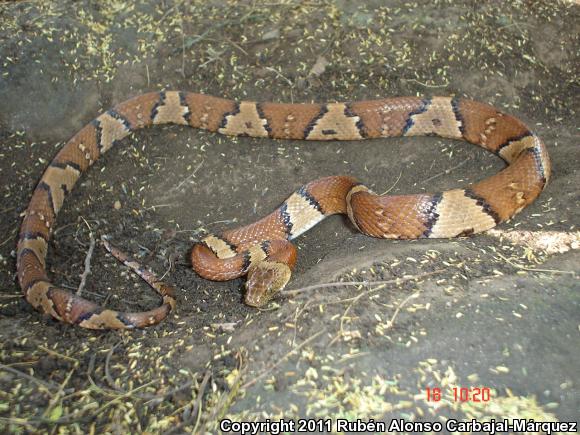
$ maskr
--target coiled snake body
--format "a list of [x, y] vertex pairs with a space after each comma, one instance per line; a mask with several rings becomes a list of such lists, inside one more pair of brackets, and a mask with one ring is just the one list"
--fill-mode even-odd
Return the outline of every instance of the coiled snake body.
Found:
[[[99, 116], [70, 139], [48, 166], [33, 193], [20, 229], [17, 253], [18, 279], [27, 301], [41, 311], [61, 321], [95, 329], [114, 329], [141, 327], [158, 323], [174, 308], [175, 301], [172, 289], [141, 269], [140, 273], [163, 297], [162, 305], [148, 312], [124, 313], [102, 308], [96, 304], [51, 283], [47, 275], [45, 261], [49, 239], [65, 197], [85, 171], [108, 149], [135, 130], [157, 124], [182, 124], [224, 134], [283, 139], [324, 140], [354, 140], [383, 137], [429, 135], [465, 140], [495, 153], [507, 162], [508, 166], [497, 174], [465, 188], [430, 194], [379, 196], [350, 176], [331, 176], [311, 182], [291, 195], [277, 210], [255, 223], [216, 235], [210, 235], [194, 246], [191, 253], [192, 266], [201, 277], [213, 280], [228, 280], [248, 274], [245, 302], [260, 307], [288, 282], [297, 255], [291, 241], [331, 214], [347, 213], [355, 228], [372, 237], [406, 239], [455, 237], [484, 231], [513, 216], [537, 197], [550, 177], [550, 161], [543, 142], [519, 120], [488, 105], [465, 99], [439, 97], [427, 98], [409, 97], [347, 103], [315, 104], [290, 104], [237, 102], [199, 94], [167, 91], [144, 94], [124, 102]], [[135, 269], [140, 268], [119, 254], [119, 258]]]

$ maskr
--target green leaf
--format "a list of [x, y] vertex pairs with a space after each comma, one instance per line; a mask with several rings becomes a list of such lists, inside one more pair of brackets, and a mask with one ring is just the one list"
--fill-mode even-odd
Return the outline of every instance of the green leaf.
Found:
[[49, 416], [49, 418], [51, 421], [55, 421], [59, 419], [62, 415], [63, 414], [63, 410], [61, 405], [59, 405], [52, 409], [52, 410]]

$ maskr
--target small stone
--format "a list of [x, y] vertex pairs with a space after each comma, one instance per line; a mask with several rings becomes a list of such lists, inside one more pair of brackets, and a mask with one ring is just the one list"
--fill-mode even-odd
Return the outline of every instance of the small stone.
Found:
[[309, 73], [309, 75], [317, 77], [321, 76], [324, 72], [325, 72], [326, 68], [330, 63], [324, 56], [319, 56], [316, 61]]
[[121, 207], [122, 206], [120, 201], [118, 200], [115, 201], [113, 206], [115, 210], [119, 210]]
[[268, 41], [272, 40], [277, 39], [280, 37], [280, 30], [277, 28], [274, 29], [269, 31], [265, 33], [264, 34], [262, 37], [262, 41]]

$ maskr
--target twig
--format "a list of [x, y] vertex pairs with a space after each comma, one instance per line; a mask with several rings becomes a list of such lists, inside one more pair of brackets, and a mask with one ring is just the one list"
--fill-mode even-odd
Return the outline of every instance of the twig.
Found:
[[279, 77], [285, 80], [291, 88], [294, 86], [294, 85], [290, 79], [289, 79], [281, 73], [274, 68], [270, 67], [266, 67], [265, 69], [273, 72]]
[[94, 416], [98, 416], [98, 415], [109, 407], [117, 403], [123, 399], [134, 396], [137, 391], [144, 389], [158, 382], [154, 380], [141, 385], [131, 390], [117, 396], [113, 399], [106, 403], [102, 405], [95, 411]]
[[449, 84], [449, 82], [446, 83], [442, 85], [430, 85], [419, 81], [415, 79], [406, 79], [404, 78], [401, 80], [405, 81], [414, 82], [418, 83], [418, 84], [428, 88], [443, 88], [448, 86]]
[[358, 302], [364, 295], [368, 295], [371, 291], [378, 290], [379, 287], [384, 289], [384, 285], [376, 287], [367, 292], [363, 292], [353, 298], [351, 302], [345, 310], [343, 314], [340, 319], [340, 333], [335, 336], [328, 346], [330, 346], [341, 336], [346, 336], [344, 326], [345, 319], [347, 319], [347, 315], [356, 302]]
[[53, 233], [54, 238], [55, 237], [63, 230], [72, 226], [77, 225], [77, 222], [74, 222], [67, 224], [55, 229]]
[[163, 280], [167, 275], [173, 268], [173, 256], [170, 254], [168, 258], [168, 267], [164, 273], [164, 274], [158, 279]]
[[136, 398], [147, 400], [146, 405], [153, 402], [157, 404], [167, 397], [174, 395], [174, 394], [185, 390], [189, 388], [193, 383], [190, 379], [183, 384], [162, 394], [155, 395], [151, 394], [143, 394], [135, 395]]
[[4, 245], [13, 239], [15, 235], [17, 230], [15, 229], [12, 231], [11, 231], [9, 236], [4, 241], [0, 243], [0, 247]]
[[511, 264], [515, 267], [526, 271], [538, 272], [542, 273], [563, 274], [576, 275], [576, 271], [565, 270], [549, 269], [530, 268], [512, 263], [509, 264]]
[[293, 354], [311, 342], [316, 338], [327, 331], [326, 327], [321, 330], [310, 337], [294, 348], [263, 372], [259, 375], [248, 382], [242, 386], [242, 389], [246, 389], [253, 385], [258, 381], [270, 373], [283, 362]]
[[195, 429], [199, 424], [202, 412], [202, 402], [204, 394], [208, 384], [211, 377], [211, 372], [208, 368], [205, 373], [205, 374], [199, 389], [191, 416], [192, 417], [197, 417], [195, 427], [192, 432], [195, 433]]
[[110, 387], [118, 391], [127, 392], [116, 386], [114, 380], [111, 375], [109, 370], [110, 362], [111, 357], [115, 350], [122, 342], [121, 340], [111, 347], [111, 348], [107, 353], [105, 360], [105, 367], [104, 369], [105, 373], [105, 377]]
[[[33, 428], [35, 424], [40, 424], [37, 422], [32, 422], [28, 420], [23, 418], [7, 417], [0, 417], [0, 422], [9, 423], [7, 424], [25, 426], [31, 433], [35, 433]], [[2, 7], [3, 3], [0, 3], [0, 7]]]
[[68, 361], [73, 362], [78, 365], [80, 362], [79, 360], [73, 357], [68, 356], [55, 351], [47, 348], [39, 344], [38, 348], [43, 351], [51, 355]]
[[193, 433], [198, 433], [203, 434], [208, 433], [206, 426], [211, 422], [215, 422], [222, 419], [232, 402], [234, 398], [238, 393], [240, 387], [240, 383], [246, 371], [247, 366], [244, 365], [244, 360], [243, 351], [241, 352], [237, 352], [236, 356], [239, 362], [237, 368], [238, 372], [231, 384], [229, 392], [221, 396], [217, 404], [213, 406], [211, 413], [206, 417], [204, 422], [199, 429], [197, 423], [192, 432]]
[[81, 276], [81, 281], [77, 290], [76, 294], [80, 296], [86, 283], [87, 278], [91, 271], [91, 260], [95, 246], [95, 240], [90, 226], [87, 221], [83, 217], [83, 220], [87, 226], [89, 230], [90, 243], [89, 248], [86, 255], [84, 263], [84, 270]]
[[393, 185], [385, 191], [386, 192], [381, 193], [381, 196], [385, 195], [391, 191], [391, 190], [395, 188], [396, 184], [397, 185], [401, 178], [402, 174], [402, 168], [400, 172], [400, 173], [397, 179]]
[[308, 308], [311, 303], [311, 300], [307, 300], [299, 309], [297, 306], [294, 318], [294, 332], [292, 342], [292, 346], [295, 346], [297, 336], [298, 328], [298, 322], [303, 312]]
[[371, 354], [371, 352], [358, 352], [360, 353], [352, 354], [347, 354], [342, 356], [337, 362], [339, 363], [343, 363], [346, 361], [361, 357], [366, 356]]
[[181, 26], [182, 46], [182, 58], [181, 73], [184, 79], [186, 77], [185, 74], [185, 38], [183, 28], [183, 21], [181, 21]]
[[292, 296], [304, 292], [323, 288], [340, 287], [344, 286], [379, 285], [391, 284], [401, 282], [419, 279], [437, 274], [443, 272], [443, 270], [436, 270], [431, 272], [427, 272], [419, 275], [407, 276], [390, 280], [378, 281], [357, 281], [339, 282], [323, 283], [292, 290], [283, 290], [279, 292], [286, 296]]
[[0, 209], [0, 213], [3, 213], [14, 210], [16, 207], [14, 206], [12, 207], [5, 208], [1, 210]]
[[16, 294], [0, 294], [0, 299], [10, 299], [23, 297], [23, 295], [22, 293], [18, 293]]
[[464, 160], [455, 166], [446, 170], [436, 174], [431, 177], [428, 178], [422, 182], [424, 184], [430, 181], [443, 175], [447, 175], [453, 171], [454, 170], [462, 166], [470, 160], [472, 159], [468, 157]]
[[187, 177], [175, 187], [171, 189], [170, 188], [170, 192], [174, 191], [179, 190], [182, 185], [196, 175], [197, 171], [200, 169], [204, 162], [204, 160], [202, 160], [199, 164], [189, 176]]
[[[174, 427], [170, 430], [164, 433], [164, 435], [168, 435], [179, 432], [182, 428], [189, 424], [195, 419], [196, 419], [195, 429], [199, 425], [200, 420], [202, 411], [202, 400], [208, 383], [211, 376], [211, 372], [208, 368], [205, 373], [204, 377], [200, 385], [194, 405], [194, 407], [192, 411], [187, 418], [186, 418], [178, 425]], [[197, 433], [194, 429], [191, 433]]]
[[159, 205], [154, 205], [144, 208], [144, 210], [154, 210], [158, 208], [167, 207], [173, 207], [177, 205], [178, 204], [157, 204]]
[[43, 417], [50, 418], [51, 413], [54, 408], [62, 398], [64, 395], [64, 389], [70, 380], [72, 375], [76, 369], [76, 365], [69, 373], [61, 385], [60, 385], [58, 390], [51, 398], [48, 405], [43, 414]]
[[375, 287], [370, 288], [370, 289], [360, 293], [358, 295], [348, 298], [323, 303], [319, 304], [323, 306], [341, 304], [349, 302], [355, 302], [363, 296], [368, 295], [377, 291], [385, 288], [387, 286], [384, 284], [382, 284]]
[[242, 52], [244, 55], [249, 56], [249, 53], [246, 51], [239, 45], [226, 36], [223, 36], [226, 41], [227, 41], [233, 46]]
[[386, 330], [391, 329], [394, 323], [394, 321], [397, 316], [404, 305], [409, 301], [419, 296], [420, 292], [421, 291], [418, 291], [408, 296], [396, 309], [393, 315], [389, 320], [387, 324]]
[[240, 356], [240, 362], [238, 368], [238, 373], [233, 381], [229, 392], [221, 397], [218, 403], [214, 406], [212, 411], [209, 416], [205, 419], [204, 423], [199, 430], [199, 432], [195, 432], [198, 426], [196, 425], [192, 433], [207, 433], [205, 428], [209, 422], [213, 422], [221, 420], [229, 408], [233, 399], [238, 393], [240, 386], [240, 382], [245, 372], [246, 367], [242, 367], [243, 365], [242, 357]]
[[497, 255], [509, 264], [518, 269], [528, 271], [546, 273], [561, 274], [565, 274], [576, 275], [575, 271], [566, 270], [548, 269], [531, 268], [516, 263], [512, 260], [498, 253]]

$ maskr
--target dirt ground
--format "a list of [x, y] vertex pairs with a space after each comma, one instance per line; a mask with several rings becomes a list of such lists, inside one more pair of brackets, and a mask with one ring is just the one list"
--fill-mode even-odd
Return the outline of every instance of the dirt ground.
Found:
[[[216, 432], [219, 419], [252, 420], [313, 417], [442, 421], [451, 417], [470, 419], [532, 418], [543, 421], [578, 421], [580, 405], [580, 341], [579, 250], [578, 56], [580, 7], [571, 2], [381, 1], [170, 1], [60, 1], [50, 2], [1, 2], [0, 16], [0, 432], [151, 433]], [[23, 300], [15, 278], [16, 231], [34, 185], [60, 145], [103, 110], [142, 92], [165, 89], [189, 90], [237, 99], [285, 102], [348, 101], [400, 95], [458, 95], [488, 102], [528, 122], [547, 143], [554, 167], [552, 181], [538, 200], [495, 232], [452, 240], [402, 241], [374, 240], [357, 233], [343, 217], [333, 216], [297, 240], [299, 259], [289, 290], [331, 282], [387, 281], [381, 284], [326, 287], [287, 294], [260, 311], [242, 304], [242, 280], [216, 284], [199, 278], [187, 263], [188, 250], [203, 234], [250, 222], [270, 212], [301, 184], [326, 175], [355, 175], [376, 191], [396, 194], [439, 191], [467, 185], [500, 170], [504, 164], [497, 158], [468, 144], [432, 138], [320, 143], [231, 138], [176, 126], [138, 132], [98, 162], [65, 201], [47, 259], [54, 282], [77, 289], [91, 236], [106, 235], [178, 288], [178, 312], [156, 327], [128, 332], [90, 332], [43, 317]], [[158, 297], [97, 245], [84, 295], [111, 308], [134, 311], [157, 306]], [[490, 402], [455, 401], [453, 388], [490, 388]], [[541, 247], [518, 240], [523, 236], [555, 236]], [[441, 388], [441, 401], [426, 401], [426, 388]]]

